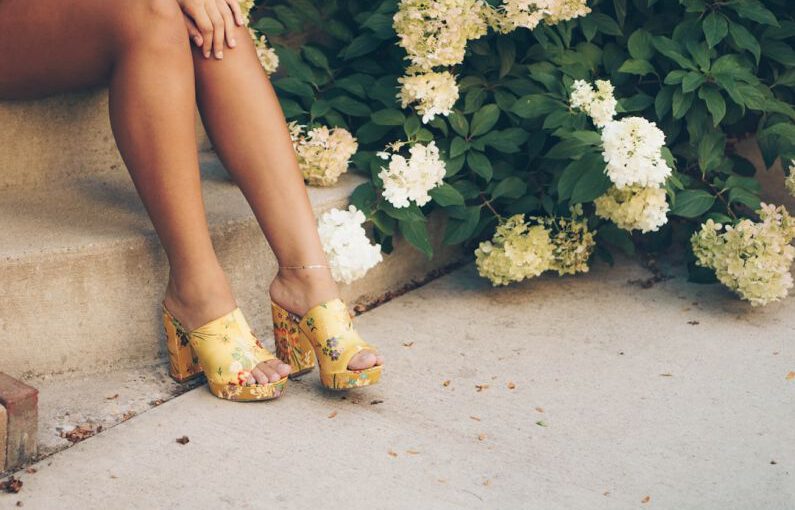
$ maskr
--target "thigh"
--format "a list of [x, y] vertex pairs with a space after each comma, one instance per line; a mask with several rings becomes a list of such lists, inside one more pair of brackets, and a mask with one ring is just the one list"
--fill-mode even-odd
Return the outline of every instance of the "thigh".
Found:
[[102, 0], [0, 0], [0, 99], [16, 99], [37, 97], [106, 83], [112, 70], [116, 30], [125, 9], [122, 5], [129, 2]]

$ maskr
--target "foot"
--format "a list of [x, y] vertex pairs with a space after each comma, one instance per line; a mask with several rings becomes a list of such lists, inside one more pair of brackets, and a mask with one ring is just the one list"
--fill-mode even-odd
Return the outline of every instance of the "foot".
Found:
[[[270, 287], [270, 294], [271, 300], [297, 316], [302, 317], [313, 307], [338, 297], [339, 295], [336, 285], [328, 271], [323, 269], [308, 269], [304, 270], [285, 270], [279, 272]], [[383, 356], [373, 350], [367, 349], [356, 354], [350, 361], [347, 368], [351, 370], [363, 370], [378, 365], [383, 365], [384, 361]]]
[[[237, 306], [230, 287], [222, 270], [216, 277], [203, 282], [193, 280], [186, 285], [179, 285], [170, 277], [164, 300], [164, 305], [180, 322], [187, 331], [192, 331], [234, 310]], [[276, 382], [290, 374], [291, 366], [276, 359], [260, 363], [251, 371], [251, 376], [247, 382], [248, 385]]]

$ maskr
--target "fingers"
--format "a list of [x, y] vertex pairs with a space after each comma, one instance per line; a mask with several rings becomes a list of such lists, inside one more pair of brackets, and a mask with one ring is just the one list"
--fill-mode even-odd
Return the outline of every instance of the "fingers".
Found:
[[201, 33], [196, 25], [190, 17], [184, 14], [184, 19], [188, 32], [190, 38], [194, 44], [198, 47], [202, 47], [203, 39]]
[[226, 0], [226, 2], [233, 12], [235, 21], [238, 26], [242, 26], [246, 23], [238, 0]]
[[223, 19], [226, 42], [230, 49], [236, 47], [236, 41], [234, 36], [235, 26], [234, 14], [227, 2], [227, 0], [217, 0], [217, 7]]
[[202, 39], [201, 49], [205, 58], [209, 58], [213, 44], [213, 36], [214, 28], [211, 20], [202, 4], [197, 6], [192, 4], [191, 6], [187, 7], [187, 13], [192, 19], [199, 31]]
[[205, 6], [208, 16], [212, 24], [213, 29], [212, 38], [212, 51], [216, 59], [223, 59], [223, 50], [225, 35], [224, 19], [219, 10], [215, 0], [208, 0]]

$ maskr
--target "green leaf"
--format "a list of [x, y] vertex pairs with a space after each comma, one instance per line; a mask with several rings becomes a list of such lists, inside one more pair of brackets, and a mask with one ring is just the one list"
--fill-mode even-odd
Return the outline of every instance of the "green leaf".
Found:
[[681, 67], [690, 70], [696, 70], [696, 66], [687, 58], [683, 55], [681, 46], [676, 42], [669, 38], [664, 36], [654, 36], [652, 42], [653, 45], [658, 52], [677, 63]]
[[331, 106], [327, 100], [319, 99], [314, 101], [312, 105], [310, 110], [310, 114], [313, 119], [321, 117], [327, 114], [331, 108]]
[[604, 171], [604, 162], [600, 165], [594, 165], [586, 169], [586, 170], [577, 182], [573, 188], [570, 200], [573, 203], [584, 203], [589, 202], [602, 195], [609, 189], [612, 184], [611, 180]]
[[599, 168], [603, 173], [605, 166], [604, 161], [600, 155], [595, 153], [589, 153], [578, 160], [574, 160], [565, 167], [557, 183], [557, 189], [559, 201], [564, 201], [570, 198], [575, 187], [578, 182], [587, 171], [592, 168]]
[[433, 249], [431, 245], [426, 222], [418, 221], [399, 221], [398, 225], [401, 235], [412, 245], [424, 254], [430, 260], [433, 255]]
[[727, 5], [737, 13], [740, 17], [760, 23], [778, 27], [779, 24], [774, 14], [763, 6], [762, 3], [757, 0], [739, 0], [732, 2], [728, 2]]
[[339, 54], [344, 60], [348, 60], [365, 55], [374, 51], [381, 44], [381, 40], [369, 33], [364, 33], [354, 38], [349, 45], [342, 49]]
[[706, 77], [702, 74], [698, 72], [691, 71], [683, 78], [682, 83], [682, 92], [687, 93], [694, 91], [700, 87], [706, 81]]
[[296, 78], [290, 77], [277, 79], [273, 83], [274, 87], [278, 90], [303, 97], [314, 98], [314, 91], [311, 86]]
[[356, 131], [356, 137], [360, 143], [367, 144], [381, 141], [385, 135], [389, 132], [391, 128], [387, 126], [380, 126], [368, 121], [360, 126]]
[[397, 208], [387, 201], [381, 201], [379, 204], [379, 208], [385, 212], [386, 214], [395, 219], [402, 222], [423, 222], [427, 221], [420, 208], [415, 203], [411, 203], [408, 207]]
[[497, 49], [500, 62], [499, 77], [501, 79], [509, 73], [516, 59], [516, 47], [513, 41], [507, 37], [501, 37], [497, 39]]
[[539, 94], [528, 95], [518, 98], [511, 108], [510, 111], [520, 117], [526, 119], [530, 119], [537, 118], [550, 113], [563, 106], [559, 103], [547, 96]]
[[725, 38], [728, 33], [728, 24], [726, 19], [723, 15], [713, 11], [704, 18], [702, 26], [709, 48], [712, 48]]
[[721, 131], [714, 131], [702, 137], [698, 144], [698, 162], [700, 168], [704, 174], [717, 168], [720, 164], [724, 157], [725, 151], [725, 137]]
[[671, 209], [671, 214], [687, 218], [695, 218], [700, 216], [709, 210], [713, 205], [715, 201], [715, 197], [706, 191], [700, 190], [687, 190], [677, 193], [676, 195], [673, 207]]
[[456, 111], [450, 113], [448, 117], [449, 122], [453, 130], [454, 131], [461, 136], [464, 137], [468, 136], [469, 128], [469, 124], [467, 118], [462, 114]]
[[652, 44], [652, 35], [647, 31], [643, 29], [637, 29], [628, 39], [627, 45], [630, 56], [634, 59], [648, 61], [654, 56], [654, 50]]
[[621, 229], [612, 223], [606, 223], [597, 230], [597, 239], [605, 242], [619, 249], [627, 255], [633, 255], [635, 252], [635, 248], [630, 233]]
[[685, 93], [680, 89], [676, 89], [673, 94], [672, 103], [672, 111], [674, 119], [682, 119], [689, 110], [692, 104], [694, 97], [694, 93]]
[[656, 70], [651, 63], [645, 60], [631, 59], [626, 61], [619, 67], [618, 71], [623, 73], [644, 76], [648, 74], [656, 74]]
[[285, 26], [280, 22], [274, 18], [268, 17], [262, 17], [254, 23], [253, 28], [257, 31], [268, 36], [282, 34], [285, 30]]
[[738, 23], [730, 21], [729, 24], [729, 34], [732, 41], [737, 47], [748, 51], [755, 57], [757, 65], [759, 64], [761, 53], [761, 47], [755, 36], [743, 26]]
[[620, 36], [622, 35], [622, 31], [617, 22], [612, 18], [605, 14], [598, 12], [588, 15], [594, 21], [599, 32], [607, 35]]
[[683, 70], [673, 70], [667, 74], [664, 80], [664, 85], [677, 85], [681, 83], [688, 72]]
[[500, 116], [500, 108], [495, 104], [487, 104], [474, 114], [470, 128], [471, 130], [470, 135], [474, 137], [482, 135], [490, 131], [498, 121]]
[[356, 187], [351, 195], [350, 200], [351, 204], [367, 215], [375, 203], [377, 198], [375, 189], [372, 182], [366, 182]]
[[740, 187], [732, 188], [729, 192], [729, 204], [739, 203], [743, 204], [750, 208], [751, 210], [756, 211], [761, 207], [761, 200], [758, 194], [751, 190]]
[[405, 120], [405, 116], [401, 111], [394, 109], [383, 109], [372, 113], [371, 118], [372, 122], [378, 125], [385, 126], [399, 126], [403, 124]]
[[370, 108], [364, 103], [353, 99], [348, 96], [340, 95], [329, 100], [329, 101], [333, 108], [344, 114], [359, 117], [366, 117], [371, 115]]
[[645, 110], [654, 103], [655, 99], [650, 96], [643, 93], [639, 93], [631, 97], [618, 100], [624, 112], [632, 112], [643, 111]]
[[325, 54], [319, 49], [308, 45], [302, 46], [302, 53], [305, 59], [317, 67], [326, 71], [330, 71], [329, 63], [327, 58]]
[[446, 183], [445, 183], [430, 190], [429, 193], [434, 202], [443, 207], [458, 205], [464, 205], [464, 197], [457, 189]]
[[451, 143], [449, 157], [454, 158], [464, 154], [468, 149], [468, 144], [463, 138], [459, 137], [455, 137]]
[[[416, 115], [409, 115], [406, 119], [403, 126], [405, 135], [410, 138], [416, 135], [419, 130], [421, 126], [419, 117]], [[445, 135], [447, 134], [446, 125], [444, 125], [444, 121], [440, 119], [434, 119], [435, 121], [437, 120], [441, 122], [444, 128]]]
[[669, 86], [661, 88], [655, 99], [655, 112], [660, 120], [662, 119], [671, 111], [673, 94], [675, 89]]
[[522, 197], [526, 193], [527, 185], [523, 180], [515, 176], [510, 176], [498, 182], [491, 194], [492, 198], [495, 199], [501, 197], [511, 198], [514, 199]]
[[481, 210], [480, 206], [472, 206], [470, 207], [462, 207], [460, 213], [455, 217], [449, 217], [445, 230], [443, 240], [444, 244], [453, 245], [461, 243], [469, 239], [477, 227], [480, 220]]
[[706, 86], [699, 89], [698, 95], [705, 103], [709, 112], [713, 118], [713, 126], [717, 127], [726, 115], [726, 103], [719, 90], [712, 86]]
[[491, 163], [485, 154], [475, 151], [470, 151], [467, 155], [467, 164], [469, 168], [488, 182], [492, 179], [493, 173], [493, 168]]
[[290, 119], [301, 115], [306, 113], [302, 106], [294, 100], [287, 98], [279, 98], [280, 105], [286, 118]]

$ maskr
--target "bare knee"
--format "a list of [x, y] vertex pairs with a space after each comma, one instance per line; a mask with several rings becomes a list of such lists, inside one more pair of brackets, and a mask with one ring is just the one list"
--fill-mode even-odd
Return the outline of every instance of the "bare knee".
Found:
[[138, 48], [142, 47], [149, 51], [183, 52], [189, 58], [189, 44], [188, 35], [181, 9], [175, 0], [140, 0], [125, 4], [124, 13], [121, 20], [120, 39], [124, 49]]

